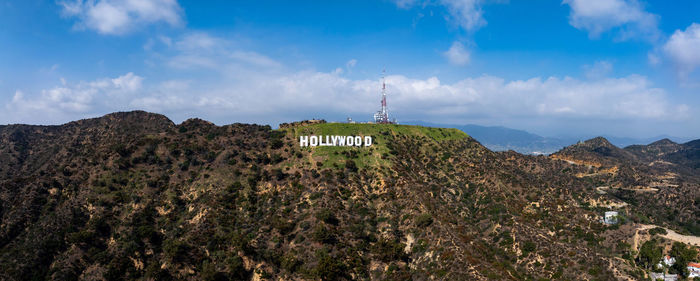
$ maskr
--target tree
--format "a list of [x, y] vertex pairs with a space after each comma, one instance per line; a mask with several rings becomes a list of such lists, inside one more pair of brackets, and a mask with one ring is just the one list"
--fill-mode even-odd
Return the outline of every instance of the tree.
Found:
[[346, 275], [346, 268], [342, 260], [336, 257], [329, 255], [328, 250], [324, 248], [316, 252], [316, 257], [318, 261], [316, 267], [313, 271], [317, 277], [323, 280], [338, 280], [343, 279]]
[[697, 256], [697, 252], [693, 247], [688, 247], [684, 244], [679, 242], [674, 242], [671, 249], [670, 254], [672, 256], [676, 259], [676, 261], [671, 268], [672, 272], [680, 274], [682, 277], [686, 278], [689, 274], [687, 267], [688, 262], [691, 262], [695, 260]]
[[654, 265], [659, 262], [662, 257], [663, 253], [662, 252], [662, 248], [658, 246], [656, 240], [649, 240], [644, 243], [640, 249], [638, 257], [639, 262], [646, 268], [649, 269]]

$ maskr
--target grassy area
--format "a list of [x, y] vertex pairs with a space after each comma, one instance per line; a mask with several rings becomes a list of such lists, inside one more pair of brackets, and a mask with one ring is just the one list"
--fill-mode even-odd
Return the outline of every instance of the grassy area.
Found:
[[359, 168], [388, 166], [390, 157], [389, 150], [385, 143], [395, 135], [403, 135], [421, 137], [434, 142], [463, 139], [469, 135], [457, 129], [437, 128], [407, 125], [381, 124], [359, 124], [337, 123], [326, 123], [322, 124], [315, 124], [282, 129], [288, 131], [289, 135], [294, 137], [296, 143], [301, 135], [314, 135], [373, 136], [373, 145], [369, 147], [333, 147], [329, 146], [317, 147], [305, 147], [301, 149], [310, 152], [314, 162], [321, 162], [323, 167], [344, 167], [346, 159], [354, 159], [356, 164]]

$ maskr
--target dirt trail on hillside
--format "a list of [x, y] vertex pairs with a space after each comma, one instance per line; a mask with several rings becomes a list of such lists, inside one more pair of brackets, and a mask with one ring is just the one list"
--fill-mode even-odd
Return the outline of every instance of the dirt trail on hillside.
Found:
[[[667, 239], [680, 242], [687, 244], [696, 246], [700, 246], [700, 237], [696, 236], [687, 235], [683, 235], [676, 232], [667, 228], [663, 228], [668, 232], [664, 235], [658, 234]], [[651, 229], [659, 226], [655, 225], [641, 225], [636, 231]]]

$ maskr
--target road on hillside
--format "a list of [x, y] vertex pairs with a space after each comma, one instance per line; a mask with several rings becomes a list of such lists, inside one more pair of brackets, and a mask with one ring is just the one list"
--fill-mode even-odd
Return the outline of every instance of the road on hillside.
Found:
[[[687, 235], [683, 235], [676, 232], [667, 228], [663, 228], [668, 232], [665, 235], [659, 234], [660, 236], [670, 240], [681, 242], [689, 245], [700, 246], [700, 237], [696, 236]], [[643, 224], [638, 227], [638, 230], [646, 230], [654, 228], [659, 226], [653, 225], [649, 225]]]

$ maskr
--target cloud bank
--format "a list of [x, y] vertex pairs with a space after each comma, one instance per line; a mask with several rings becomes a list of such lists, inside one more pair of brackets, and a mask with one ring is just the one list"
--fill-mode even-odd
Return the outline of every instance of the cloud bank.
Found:
[[[97, 116], [114, 111], [140, 109], [163, 113], [178, 121], [191, 117], [206, 118], [220, 123], [251, 122], [276, 123], [309, 118], [328, 118], [350, 116], [357, 120], [367, 120], [378, 107], [381, 79], [351, 79], [344, 76], [342, 71], [290, 70], [283, 64], [265, 55], [248, 50], [237, 49], [232, 42], [203, 33], [194, 33], [175, 40], [167, 50], [171, 53], [158, 62], [163, 68], [178, 74], [198, 73], [190, 77], [208, 77], [183, 80], [158, 80], [129, 73], [113, 78], [104, 78], [89, 82], [68, 83], [34, 93], [17, 92], [9, 103], [5, 105], [3, 121], [56, 124], [88, 116]], [[683, 120], [689, 116], [690, 107], [669, 101], [665, 90], [654, 87], [646, 77], [634, 75], [616, 78], [599, 77], [583, 80], [567, 77], [535, 77], [524, 80], [508, 80], [493, 76], [470, 77], [451, 83], [442, 82], [438, 77], [416, 78], [395, 74], [386, 77], [391, 113], [396, 118], [422, 119], [427, 121], [446, 120], [459, 123], [468, 123], [472, 120], [609, 120]]]

